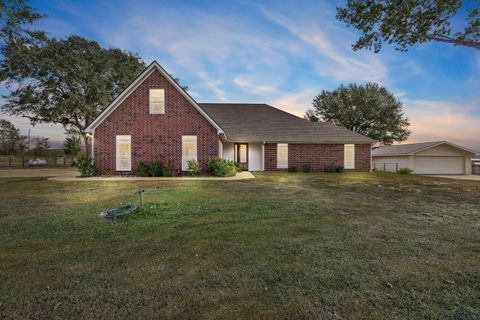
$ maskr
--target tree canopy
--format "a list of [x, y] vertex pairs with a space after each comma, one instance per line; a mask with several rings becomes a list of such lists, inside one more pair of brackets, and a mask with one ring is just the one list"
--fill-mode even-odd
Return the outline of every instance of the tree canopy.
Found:
[[33, 30], [26, 28], [26, 25], [30, 25], [37, 20], [45, 16], [35, 11], [37, 10], [27, 4], [28, 0], [0, 0], [0, 44], [3, 44], [14, 38], [23, 38], [24, 40], [31, 39], [41, 39], [45, 37], [45, 33], [43, 31]]
[[6, 81], [8, 87], [12, 89], [10, 95], [6, 96], [7, 101], [2, 107], [2, 111], [12, 115], [21, 116], [30, 119], [33, 125], [40, 122], [62, 124], [67, 133], [85, 135], [85, 128], [102, 110], [116, 96], [146, 67], [143, 61], [135, 54], [117, 49], [103, 48], [97, 43], [78, 36], [73, 35], [65, 39], [48, 39], [43, 42], [27, 46], [13, 44], [13, 50], [6, 50], [7, 54], [0, 65], [0, 81]]
[[[410, 1], [380, 0], [348, 0], [344, 7], [337, 7], [337, 19], [361, 31], [362, 35], [353, 45], [354, 50], [365, 48], [379, 52], [383, 43], [396, 44], [396, 50], [406, 51], [409, 45], [431, 41], [437, 41], [480, 49], [480, 0], [452, 0], [432, 1], [428, 0]], [[464, 20], [463, 23], [453, 23], [454, 18]], [[453, 25], [458, 26], [454, 31]]]
[[16, 148], [20, 134], [18, 129], [16, 129], [14, 125], [8, 121], [0, 118], [0, 154], [9, 155], [13, 153]]
[[64, 153], [73, 157], [76, 157], [80, 152], [82, 147], [80, 138], [78, 136], [72, 135], [73, 136], [69, 136], [65, 139], [64, 146]]
[[402, 102], [386, 89], [374, 83], [369, 83], [365, 85], [350, 84], [346, 86], [341, 85], [338, 89], [331, 91], [323, 90], [313, 101], [313, 109], [308, 110], [304, 116], [311, 121], [326, 121], [343, 127], [371, 138], [382, 144], [390, 144], [396, 141], [403, 141], [407, 139], [410, 133], [408, 129], [409, 123], [408, 119], [404, 115]]

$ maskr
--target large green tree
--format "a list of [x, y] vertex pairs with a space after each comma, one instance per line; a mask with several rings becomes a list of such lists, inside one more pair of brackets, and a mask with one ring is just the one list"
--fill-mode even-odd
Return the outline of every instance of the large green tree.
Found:
[[369, 83], [365, 85], [350, 84], [346, 86], [341, 85], [338, 89], [331, 91], [323, 90], [313, 101], [313, 109], [308, 110], [304, 117], [312, 121], [326, 121], [343, 127], [371, 138], [382, 144], [390, 144], [396, 141], [402, 141], [406, 140], [410, 133], [408, 129], [409, 123], [408, 119], [404, 115], [402, 102], [385, 88], [373, 83]]
[[54, 123], [61, 124], [69, 134], [79, 134], [83, 136], [87, 147], [87, 142], [85, 129], [88, 125], [107, 105], [116, 96], [146, 67], [143, 61], [135, 54], [117, 49], [103, 48], [97, 43], [76, 35], [63, 39], [47, 39], [43, 42], [24, 45], [21, 41], [17, 46], [12, 39], [12, 50], [5, 50], [6, 54], [0, 65], [0, 81], [6, 81], [7, 85], [13, 91], [6, 97], [7, 101], [2, 107], [2, 111], [12, 115], [25, 117], [31, 120], [31, 124], [42, 123]]
[[19, 130], [10, 122], [4, 119], [0, 119], [0, 154], [5, 155], [10, 155], [14, 153], [18, 150], [19, 145], [23, 140]]
[[35, 39], [44, 39], [46, 34], [42, 31], [32, 29], [26, 27], [44, 16], [36, 11], [33, 7], [29, 6], [27, 0], [0, 0], [0, 45], [3, 45], [7, 42], [13, 39], [23, 38], [25, 41]]
[[434, 0], [348, 0], [344, 7], [337, 7], [337, 19], [361, 31], [362, 35], [353, 45], [354, 50], [365, 48], [379, 52], [383, 43], [396, 44], [398, 50], [405, 51], [409, 45], [431, 41], [436, 41], [480, 49], [480, 0]]
[[82, 147], [80, 138], [79, 137], [75, 135], [71, 135], [66, 138], [64, 144], [64, 153], [67, 155], [71, 156], [75, 159], [80, 152]]

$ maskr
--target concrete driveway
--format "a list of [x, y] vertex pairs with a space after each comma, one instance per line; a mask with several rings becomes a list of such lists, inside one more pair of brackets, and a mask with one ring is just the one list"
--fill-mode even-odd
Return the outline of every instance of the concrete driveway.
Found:
[[21, 168], [17, 169], [7, 168], [2, 168], [0, 171], [0, 178], [25, 177], [23, 178], [34, 177], [74, 177], [78, 175], [78, 170], [74, 168], [27, 168], [25, 169]]
[[442, 178], [454, 179], [463, 180], [480, 181], [480, 175], [430, 175], [428, 176]]

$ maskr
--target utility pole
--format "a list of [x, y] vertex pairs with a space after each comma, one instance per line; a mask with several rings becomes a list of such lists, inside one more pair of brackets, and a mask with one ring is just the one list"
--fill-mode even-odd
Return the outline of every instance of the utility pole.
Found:
[[30, 128], [28, 131], [27, 146], [27, 152], [31, 151], [30, 150]]

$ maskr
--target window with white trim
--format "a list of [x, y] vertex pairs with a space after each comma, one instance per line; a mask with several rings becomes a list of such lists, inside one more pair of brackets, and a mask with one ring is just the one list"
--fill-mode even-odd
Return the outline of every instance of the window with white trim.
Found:
[[191, 160], [197, 160], [197, 136], [182, 136], [182, 171], [187, 171], [188, 169], [188, 161]]
[[116, 135], [116, 171], [131, 171], [131, 135]]
[[347, 169], [355, 169], [355, 145], [353, 144], [345, 144], [344, 147], [344, 168]]
[[150, 89], [149, 92], [149, 113], [152, 114], [164, 114], [165, 112], [165, 102], [164, 89]]
[[288, 168], [288, 144], [283, 144], [279, 143], [278, 145], [277, 143], [277, 168], [281, 169]]

